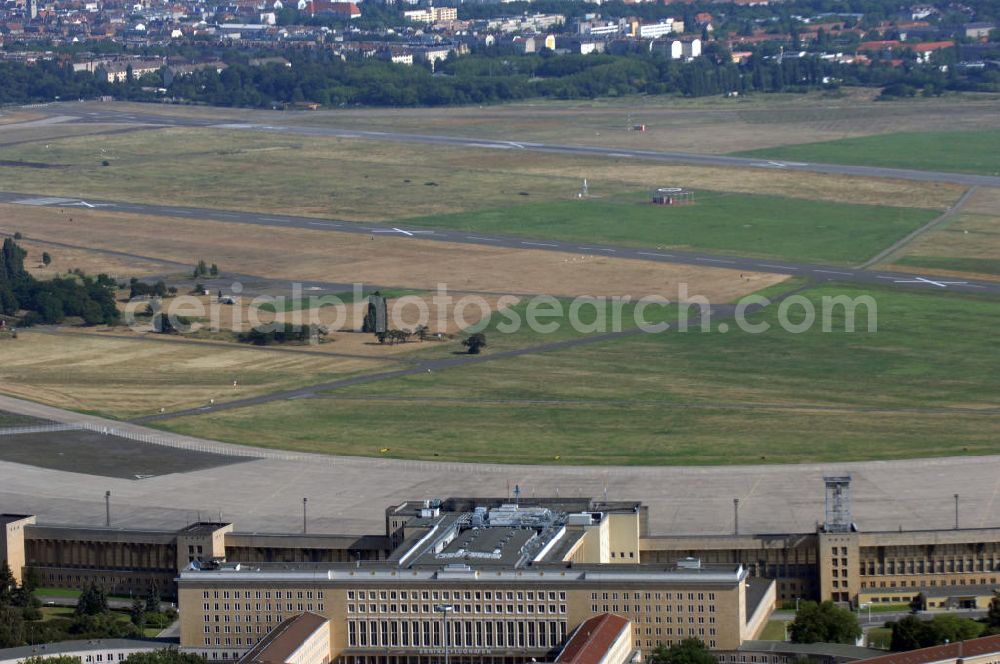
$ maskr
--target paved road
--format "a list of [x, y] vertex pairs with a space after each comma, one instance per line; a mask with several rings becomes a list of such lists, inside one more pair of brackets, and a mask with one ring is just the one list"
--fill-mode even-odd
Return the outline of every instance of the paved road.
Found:
[[943, 182], [972, 186], [1000, 186], [1000, 177], [970, 174], [836, 164], [827, 164], [679, 152], [641, 150], [578, 145], [483, 139], [473, 137], [369, 131], [347, 128], [304, 126], [290, 123], [285, 119], [279, 123], [256, 122], [161, 115], [154, 111], [127, 112], [92, 104], [74, 102], [52, 105], [46, 111], [63, 116], [72, 113], [79, 122], [137, 124], [160, 126], [180, 126], [211, 127], [246, 131], [426, 144], [447, 145], [485, 150], [514, 150], [638, 160], [712, 167], [728, 167], [810, 172], [865, 177], [900, 179], [923, 182]]
[[275, 214], [121, 202], [107, 200], [70, 198], [0, 191], [0, 203], [8, 203], [76, 209], [97, 208], [119, 212], [179, 218], [200, 219], [265, 226], [341, 232], [376, 236], [389, 235], [421, 241], [433, 241], [519, 249], [530, 249], [577, 254], [603, 255], [618, 258], [725, 268], [755, 272], [775, 273], [808, 278], [820, 282], [845, 282], [884, 286], [913, 288], [933, 291], [952, 290], [1000, 295], [1000, 283], [935, 277], [912, 273], [890, 272], [771, 259], [752, 258], [675, 250], [648, 249], [590, 242], [552, 240], [400, 225], [362, 223]]

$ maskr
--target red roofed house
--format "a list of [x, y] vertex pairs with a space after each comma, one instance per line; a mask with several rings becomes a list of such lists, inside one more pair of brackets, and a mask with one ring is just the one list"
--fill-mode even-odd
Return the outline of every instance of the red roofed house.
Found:
[[354, 19], [361, 16], [361, 12], [356, 3], [352, 2], [332, 2], [328, 0], [310, 0], [309, 5], [310, 16], [319, 13], [327, 13], [342, 18]]
[[954, 41], [937, 41], [935, 42], [923, 42], [912, 46], [913, 51], [917, 54], [918, 60], [925, 62], [929, 60], [932, 53], [955, 46]]
[[625, 618], [613, 614], [605, 613], [593, 617], [585, 621], [573, 632], [565, 646], [555, 660], [555, 664], [625, 664], [634, 660], [637, 656], [637, 651], [633, 644], [632, 633], [632, 623]]
[[890, 654], [863, 660], [859, 660], [853, 664], [989, 664], [1000, 660], [1000, 635], [985, 637], [914, 650]]
[[902, 43], [897, 40], [882, 40], [878, 41], [872, 41], [862, 42], [857, 49], [858, 52], [867, 52], [878, 53], [886, 51], [891, 51], [900, 47]]

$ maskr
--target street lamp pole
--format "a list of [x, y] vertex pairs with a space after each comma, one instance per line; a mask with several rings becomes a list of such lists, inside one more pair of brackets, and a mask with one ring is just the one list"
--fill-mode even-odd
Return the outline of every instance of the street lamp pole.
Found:
[[955, 508], [955, 523], [954, 527], [957, 531], [959, 528], [959, 494], [955, 492], [954, 496]]
[[451, 605], [439, 604], [434, 606], [434, 611], [442, 614], [444, 645], [444, 664], [449, 664], [450, 644], [450, 634], [448, 630], [448, 614], [455, 608]]

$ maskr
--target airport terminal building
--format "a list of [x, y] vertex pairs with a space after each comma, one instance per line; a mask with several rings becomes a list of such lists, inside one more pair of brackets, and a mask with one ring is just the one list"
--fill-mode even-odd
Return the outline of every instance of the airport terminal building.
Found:
[[455, 664], [551, 662], [576, 628], [590, 620], [611, 613], [631, 623], [631, 649], [647, 655], [660, 644], [670, 645], [694, 636], [714, 649], [733, 649], [760, 633], [775, 605], [774, 581], [752, 578], [740, 564], [705, 564], [694, 558], [670, 564], [640, 564], [638, 548], [642, 507], [635, 503], [596, 504], [577, 512], [573, 503], [532, 504], [418, 501], [395, 506], [389, 510], [390, 540], [398, 543], [384, 560], [343, 563], [248, 563], [226, 560], [196, 562], [178, 576], [182, 647], [215, 660], [237, 659], [283, 621], [303, 613], [318, 614], [330, 621], [330, 660], [350, 664], [414, 664], [440, 660], [446, 647]]
[[499, 657], [511, 643], [538, 653], [547, 652], [583, 621], [602, 613], [626, 616], [633, 626], [636, 647], [644, 650], [690, 634], [723, 651], [753, 637], [760, 606], [794, 604], [797, 598], [832, 600], [845, 605], [902, 604], [923, 592], [930, 610], [985, 607], [1000, 579], [1000, 528], [865, 532], [852, 521], [850, 510], [850, 477], [826, 478], [827, 510], [814, 533], [740, 533], [706, 536], [649, 533], [646, 507], [638, 502], [612, 502], [579, 498], [478, 498], [408, 501], [385, 508], [385, 532], [365, 535], [240, 533], [230, 522], [199, 522], [175, 532], [37, 524], [31, 515], [0, 515], [0, 552], [18, 578], [30, 566], [47, 586], [80, 587], [95, 582], [118, 594], [144, 594], [154, 583], [164, 596], [179, 597], [185, 609], [185, 646], [229, 659], [256, 643], [259, 633], [296, 613], [315, 612], [332, 620], [336, 653], [349, 658], [390, 657], [415, 657], [432, 650], [441, 615], [434, 606], [453, 605], [448, 620], [460, 626], [462, 648]]

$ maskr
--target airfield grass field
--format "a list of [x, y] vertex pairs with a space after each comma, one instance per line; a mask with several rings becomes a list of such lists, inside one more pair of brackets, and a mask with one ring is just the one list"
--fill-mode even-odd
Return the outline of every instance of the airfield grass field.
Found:
[[[992, 369], [1000, 358], [990, 335], [1000, 321], [994, 303], [986, 298], [943, 296], [827, 286], [805, 291], [809, 300], [819, 305], [823, 296], [874, 296], [878, 307], [878, 331], [868, 333], [863, 307], [859, 312], [859, 331], [789, 333], [775, 327], [775, 306], [750, 317], [751, 322], [769, 322], [773, 327], [765, 334], [681, 332], [633, 336], [593, 345], [351, 387], [305, 402], [276, 402], [260, 407], [163, 421], [159, 425], [173, 431], [250, 444], [334, 454], [378, 455], [380, 447], [390, 447], [389, 455], [407, 458], [500, 462], [591, 464], [703, 464], [859, 460], [998, 453], [1000, 380]], [[843, 329], [841, 317], [833, 317], [833, 330]]]
[[534, 204], [484, 211], [408, 219], [408, 224], [490, 233], [504, 233], [538, 238], [705, 250], [796, 260], [848, 264], [860, 263], [897, 239], [932, 220], [938, 214], [930, 210], [814, 201], [772, 196], [759, 196], [707, 191], [698, 193], [694, 205], [656, 206], [648, 203], [648, 194]]
[[[23, 231], [26, 240], [37, 247], [31, 257], [39, 260], [43, 242], [71, 243], [96, 255], [105, 250], [172, 261], [172, 267], [155, 270], [117, 271], [121, 278], [177, 271], [180, 264], [187, 275], [198, 259], [218, 264], [224, 277], [229, 274], [265, 275], [272, 280], [313, 280], [345, 284], [359, 283], [433, 291], [442, 283], [451, 292], [546, 294], [559, 296], [632, 294], [638, 296], [657, 293], [676, 298], [678, 283], [691, 283], [691, 290], [721, 303], [773, 283], [773, 277], [712, 268], [617, 259], [606, 256], [570, 255], [531, 249], [512, 249], [440, 242], [417, 242], [407, 238], [336, 233], [331, 231], [255, 226], [199, 219], [168, 219], [144, 215], [112, 213], [104, 209], [67, 211], [43, 207], [0, 205], [0, 232]], [[63, 254], [64, 246], [47, 247], [53, 259], [52, 267], [67, 271], [74, 263]], [[101, 256], [88, 256], [89, 271], [96, 267]], [[115, 266], [122, 259], [117, 253], [111, 257]]]
[[[168, 343], [151, 340], [50, 333], [24, 330], [17, 339], [0, 343], [0, 381], [3, 393], [62, 408], [120, 418], [153, 414], [164, 408], [168, 410], [205, 405], [212, 399], [219, 402], [317, 383], [394, 366], [392, 362], [369, 358], [338, 358], [237, 346], [220, 346]], [[233, 388], [233, 380], [239, 380], [238, 390]]]
[[[792, 172], [776, 178], [771, 170], [694, 167], [587, 156], [529, 153], [514, 149], [483, 152], [483, 148], [382, 142], [372, 140], [307, 137], [203, 128], [169, 128], [103, 136], [87, 136], [21, 144], [6, 148], [0, 172], [6, 191], [101, 198], [115, 200], [308, 215], [355, 221], [383, 221], [575, 198], [585, 177], [595, 195], [610, 196], [661, 186], [686, 186], [707, 190], [768, 194], [815, 200], [936, 209], [947, 207], [963, 192], [961, 186], [877, 180]], [[50, 165], [46, 168], [18, 166], [18, 162]]]
[[[639, 334], [343, 388], [316, 396], [159, 421], [164, 429], [243, 444], [326, 453], [474, 462], [607, 465], [792, 463], [1000, 453], [1000, 350], [992, 340], [1000, 318], [990, 298], [829, 285], [808, 287], [807, 298], [872, 295], [878, 304], [878, 331], [786, 333], [775, 328], [776, 305], [751, 318], [773, 326], [766, 334], [729, 331]], [[964, 187], [764, 169], [710, 168], [466, 146], [437, 146], [184, 127], [73, 137], [69, 126], [23, 128], [25, 140], [17, 140], [16, 125], [4, 125], [3, 190], [377, 222], [392, 222], [586, 242], [668, 247], [836, 264], [858, 264], [939, 215], [962, 195]], [[453, 293], [521, 296], [509, 313], [523, 315], [525, 294], [675, 296], [682, 284], [720, 304], [768, 286], [773, 294], [804, 286], [782, 276], [551, 252], [419, 241], [406, 238], [125, 214], [111, 210], [0, 205], [0, 233], [24, 232], [31, 270], [42, 276], [76, 267], [128, 277], [188, 273], [199, 258], [220, 265], [224, 276], [382, 285], [395, 293], [432, 293], [441, 282]], [[833, 139], [873, 141], [860, 158], [881, 148], [900, 160], [915, 156], [949, 127], [1000, 134], [1000, 96], [977, 96], [952, 107], [932, 99], [890, 105], [850, 97], [785, 96], [734, 101], [641, 100], [512, 105], [487, 109], [357, 110], [296, 114], [163, 107], [164, 113], [286, 118], [305, 124], [439, 133], [721, 153], [807, 142], [829, 148]], [[0, 391], [51, 405], [123, 419], [185, 409], [439, 360], [462, 352], [457, 339], [385, 349], [365, 335], [365, 349], [336, 338], [320, 352], [201, 343], [100, 330], [25, 331], [18, 340], [0, 343]], [[997, 191], [982, 189], [955, 218], [912, 242], [892, 258], [888, 268], [993, 274], [1000, 249]], [[604, 331], [500, 332], [498, 316], [487, 328], [487, 356]], [[651, 187], [690, 186], [698, 202], [690, 207], [660, 208], [645, 203]], [[975, 143], [960, 140], [948, 163], [987, 169], [994, 159]], [[666, 310], [646, 318], [673, 321], [680, 315]], [[649, 122], [648, 132], [628, 132], [631, 122]], [[47, 270], [37, 264], [43, 250], [54, 258]], [[937, 133], [901, 140], [898, 131]], [[585, 177], [592, 197], [576, 199]]]
[[941, 171], [996, 175], [1000, 174], [1000, 130], [983, 128], [972, 131], [942, 131], [904, 132], [760, 149], [737, 153], [743, 156], [752, 156], [777, 159]]
[[910, 243], [900, 255], [892, 259], [891, 268], [911, 270], [919, 268], [947, 275], [975, 276], [979, 278], [990, 279], [1000, 278], [1000, 197], [1000, 188], [980, 188], [975, 191], [959, 214], [948, 222]]

